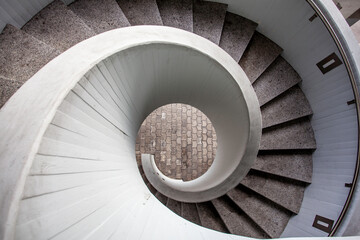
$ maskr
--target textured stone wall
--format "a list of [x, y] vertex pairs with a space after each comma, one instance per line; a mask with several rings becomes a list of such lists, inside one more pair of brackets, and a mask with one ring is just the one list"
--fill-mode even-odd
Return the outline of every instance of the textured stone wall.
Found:
[[188, 105], [180, 104], [170, 104], [159, 108], [150, 114], [143, 123], [139, 131], [136, 142], [136, 157], [138, 164], [141, 162], [141, 153], [149, 153], [155, 155], [155, 161], [157, 166], [166, 176], [177, 179], [181, 179], [188, 181], [196, 178], [204, 174], [211, 165], [215, 157], [217, 145], [217, 140], [215, 131], [209, 119], [199, 110]]

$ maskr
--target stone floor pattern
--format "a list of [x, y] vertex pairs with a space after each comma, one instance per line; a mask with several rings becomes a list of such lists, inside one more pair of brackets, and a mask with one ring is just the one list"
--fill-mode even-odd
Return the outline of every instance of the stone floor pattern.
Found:
[[188, 105], [180, 104], [169, 104], [157, 109], [149, 115], [143, 123], [138, 133], [136, 144], [136, 158], [139, 165], [141, 158], [141, 153], [149, 153], [155, 155], [155, 161], [158, 167], [166, 176], [177, 179], [181, 179], [185, 181], [196, 179], [206, 172], [213, 162], [216, 153], [217, 143], [217, 139], [215, 131], [209, 119], [199, 110]]

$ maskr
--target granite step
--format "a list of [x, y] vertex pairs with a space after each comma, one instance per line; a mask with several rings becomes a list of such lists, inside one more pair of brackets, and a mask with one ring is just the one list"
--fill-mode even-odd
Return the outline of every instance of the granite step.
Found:
[[293, 120], [313, 114], [309, 103], [306, 97], [302, 91], [299, 86], [295, 86], [290, 89], [265, 105], [261, 106], [261, 111], [263, 128], [266, 128]]
[[98, 34], [107, 31], [119, 28], [130, 26], [129, 22], [115, 0], [78, 0], [68, 6], [73, 12], [83, 20], [85, 24], [86, 24]]
[[285, 208], [294, 213], [298, 213], [300, 209], [303, 197], [306, 184], [292, 180], [258, 172], [251, 170], [248, 174], [240, 183], [242, 185], [252, 190], [266, 198]]
[[1, 109], [4, 105], [9, 99], [23, 84], [23, 82], [13, 80], [0, 77], [0, 107]]
[[56, 0], [48, 5], [38, 13], [27, 23], [22, 28], [23, 31], [46, 43], [62, 52], [82, 41], [95, 35], [96, 33], [88, 26], [73, 12], [62, 2], [60, 0]]
[[158, 200], [165, 205], [166, 205], [168, 198], [166, 196], [159, 192], [158, 193], [157, 191], [155, 195]]
[[141, 175], [142, 178], [145, 183], [146, 184], [150, 183], [149, 182], [145, 174], [145, 173]]
[[239, 187], [233, 189], [227, 193], [228, 197], [248, 215], [264, 232], [272, 238], [277, 238], [281, 235], [287, 224], [289, 220], [292, 215], [292, 213], [281, 207], [269, 200], [243, 187], [239, 186]]
[[265, 104], [284, 92], [290, 88], [301, 82], [301, 78], [300, 77], [290, 64], [285, 61], [280, 55], [265, 71], [258, 79], [254, 82], [253, 87], [257, 95], [260, 105], [261, 106]]
[[310, 120], [308, 118], [304, 118], [282, 124], [271, 128], [263, 129], [260, 146], [260, 150], [292, 150], [305, 149], [312, 150], [316, 149], [316, 143], [313, 130], [311, 126]]
[[202, 226], [211, 229], [222, 232], [229, 233], [224, 223], [221, 219], [217, 213], [215, 208], [214, 207], [211, 203], [212, 202], [205, 202], [201, 203], [196, 203], [196, 205], [198, 212], [200, 221]]
[[227, 6], [226, 4], [212, 2], [198, 1], [194, 1], [193, 10], [193, 31], [194, 33], [203, 37], [215, 43], [216, 45], [220, 43], [221, 36], [226, 14]]
[[219, 46], [223, 49], [233, 57], [235, 61], [239, 62], [241, 58], [255, 31], [257, 24], [247, 19], [233, 13], [227, 12], [225, 18], [225, 20], [221, 37]]
[[240, 209], [226, 197], [221, 197], [216, 199], [212, 200], [213, 205], [223, 221], [230, 233], [243, 236], [257, 238], [268, 238], [268, 236]]
[[241, 66], [247, 75], [251, 83], [254, 83], [258, 78], [271, 64], [280, 54], [282, 51], [281, 47], [280, 47], [272, 41], [263, 35], [256, 31], [253, 36], [248, 46], [239, 62], [240, 66]]
[[189, 221], [199, 225], [201, 225], [201, 224], [198, 212], [195, 203], [189, 203], [181, 202], [181, 216]]
[[259, 154], [256, 161], [252, 168], [259, 171], [300, 181], [307, 183], [311, 183], [312, 175], [312, 155], [309, 153], [302, 153], [292, 154], [286, 153], [284, 154], [276, 153], [274, 154]]
[[149, 181], [147, 184], [147, 186], [148, 188], [153, 195], [155, 195], [157, 191], [152, 185]]
[[[3, 81], [3, 86], [7, 86], [8, 91], [17, 89], [19, 84], [26, 81], [51, 60], [61, 53], [52, 47], [39, 40], [19, 29], [9, 24], [8, 23], [0, 35], [0, 76], [9, 80], [17, 81], [19, 83], [12, 86], [11, 85], [15, 82]], [[9, 91], [4, 97], [9, 96]]]
[[130, 23], [132, 25], [163, 25], [163, 24], [159, 11], [156, 1], [157, 0], [117, 0], [117, 2]]
[[169, 209], [178, 215], [181, 216], [181, 202], [175, 200], [170, 198], [168, 198], [166, 205]]
[[157, 3], [162, 20], [164, 25], [181, 29], [191, 32], [193, 32], [193, 0], [185, 0], [181, 1], [175, 0], [157, 0]]

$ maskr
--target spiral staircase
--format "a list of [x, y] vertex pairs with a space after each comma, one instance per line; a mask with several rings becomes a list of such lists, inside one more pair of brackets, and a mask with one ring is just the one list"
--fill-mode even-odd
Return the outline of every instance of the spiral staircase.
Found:
[[[7, 112], [7, 101], [14, 92], [50, 61], [55, 67], [57, 56], [68, 54], [68, 49], [82, 41], [110, 30], [138, 25], [162, 25], [186, 30], [209, 40], [224, 49], [242, 68], [256, 93], [261, 112], [262, 132], [258, 155], [250, 170], [237, 186], [220, 197], [203, 202], [181, 201], [153, 187], [154, 183], [141, 166], [139, 176], [123, 169], [136, 167], [134, 146], [137, 128], [149, 112], [144, 113], [132, 96], [146, 94], [140, 90], [140, 86], [125, 80], [117, 81], [128, 77], [123, 72], [137, 73], [133, 66], [124, 62], [132, 57], [130, 50], [122, 55], [123, 59], [114, 57], [97, 62], [80, 80], [69, 87], [63, 101], [58, 106], [38, 139], [39, 147], [33, 150], [33, 158], [22, 175], [24, 186], [19, 199], [18, 210], [7, 216], [14, 223], [12, 235], [1, 229], [3, 238], [30, 239], [89, 239], [115, 239], [119, 238], [138, 239], [166, 238], [170, 228], [174, 238], [227, 238], [232, 239], [233, 235], [224, 235], [220, 232], [255, 238], [263, 238], [323, 236], [324, 231], [312, 233], [292, 230], [289, 223], [300, 211], [309, 211], [308, 207], [301, 210], [305, 191], [312, 181], [313, 164], [312, 156], [317, 147], [312, 124], [320, 124], [311, 121], [312, 108], [302, 88], [310, 91], [297, 72], [285, 59], [280, 46], [257, 30], [258, 24], [242, 16], [229, 12], [226, 4], [214, 2], [192, 1], [139, 0], [135, 1], [117, 0], [79, 0], [67, 5], [59, 0], [55, 0], [40, 11], [20, 29], [9, 24], [5, 27], [0, 36], [0, 80], [2, 88], [1, 102]], [[131, 201], [148, 191], [140, 178], [140, 174], [152, 194], [145, 194], [146, 201]], [[19, 95], [41, 85], [33, 85], [19, 90]], [[190, 224], [169, 212], [168, 208], [178, 215], [198, 225]], [[170, 222], [149, 223], [152, 219], [159, 220], [163, 217]], [[124, 158], [133, 159], [134, 164], [118, 162]], [[154, 52], [143, 46], [143, 52], [153, 56]], [[131, 181], [135, 182], [132, 187], [121, 188]], [[53, 74], [61, 74], [61, 64]], [[167, 207], [161, 208], [154, 196]], [[21, 128], [10, 123], [8, 129]], [[2, 143], [2, 149], [8, 149], [7, 143]], [[160, 44], [158, 50], [163, 51]]]

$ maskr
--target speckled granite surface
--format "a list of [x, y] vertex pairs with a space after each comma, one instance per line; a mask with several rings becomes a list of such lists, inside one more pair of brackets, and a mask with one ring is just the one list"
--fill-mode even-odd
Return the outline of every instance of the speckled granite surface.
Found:
[[243, 188], [235, 188], [227, 193], [227, 194], [248, 216], [263, 230], [272, 238], [278, 238], [281, 234], [286, 226], [292, 214], [274, 203], [263, 197], [247, 189]]
[[193, 0], [185, 0], [181, 1], [175, 0], [157, 0], [157, 3], [164, 26], [168, 26], [178, 28], [189, 31], [189, 32], [193, 32]]
[[286, 62], [280, 55], [254, 83], [253, 86], [259, 100], [260, 106], [261, 106], [268, 102], [288, 89], [301, 81], [300, 77], [291, 66], [291, 65]]
[[203, 37], [215, 43], [215, 44], [219, 44], [220, 40], [226, 13], [227, 5], [218, 3], [211, 2], [195, 1], [193, 7], [193, 29], [194, 33]]
[[262, 230], [251, 221], [249, 219], [244, 212], [240, 211], [229, 201], [224, 197], [223, 197], [212, 200], [212, 202], [224, 222], [226, 226], [232, 234], [236, 234], [248, 237], [259, 238], [265, 238], [267, 237]]
[[115, 0], [78, 0], [68, 6], [72, 11], [82, 19], [85, 23], [87, 25], [97, 33], [101, 33], [107, 31], [118, 28], [130, 26], [129, 22]]
[[50, 4], [43, 9], [37, 14], [27, 23], [23, 26], [22, 30], [31, 35], [57, 49], [62, 52], [66, 50], [72, 46], [88, 38], [95, 35], [95, 32], [80, 19], [75, 13], [68, 9], [66, 5], [59, 0], [56, 0]]
[[217, 231], [224, 232], [228, 233], [229, 232], [226, 227], [222, 221], [216, 213], [216, 211], [211, 203], [212, 202], [204, 202], [202, 203], [196, 203], [197, 208], [200, 219], [202, 226], [208, 228], [213, 229]]
[[264, 128], [272, 126], [289, 121], [306, 116], [311, 115], [312, 111], [309, 103], [306, 97], [302, 91], [298, 86], [295, 86], [290, 89], [276, 98], [261, 107], [262, 123]]
[[278, 57], [282, 50], [279, 46], [261, 34], [257, 32], [255, 32], [249, 44], [249, 46], [244, 53], [239, 63], [247, 75], [251, 83], [255, 82], [258, 77], [267, 69], [274, 60]]
[[22, 82], [26, 81], [46, 64], [60, 53], [59, 51], [20, 30], [13, 26], [8, 24], [0, 35], [0, 76], [10, 79]]
[[238, 62], [243, 54], [251, 38], [255, 31], [257, 24], [253, 22], [238, 15], [231, 13], [227, 12], [226, 15], [220, 42], [219, 46], [231, 55], [234, 59], [234, 60]]
[[157, 0], [117, 0], [118, 3], [123, 12], [127, 18], [131, 25], [163, 25], [162, 21], [156, 1]]
[[168, 198], [164, 195], [159, 192], [158, 191], [155, 195], [158, 200], [163, 204], [166, 205], [167, 201]]
[[186, 219], [194, 223], [199, 225], [201, 224], [200, 221], [198, 213], [196, 208], [196, 204], [194, 203], [187, 203], [183, 202], [181, 203], [182, 205], [181, 209], [182, 211], [181, 216], [182, 216]]
[[301, 206], [305, 188], [305, 184], [298, 184], [295, 182], [286, 181], [282, 181], [282, 179], [272, 176], [257, 175], [251, 172], [241, 181], [241, 184], [254, 191], [269, 199], [294, 213], [298, 213]]
[[282, 176], [288, 178], [309, 183], [311, 182], [312, 174], [312, 156], [309, 152], [308, 154], [304, 153], [303, 154], [297, 153], [299, 154], [267, 154], [261, 155], [263, 154], [258, 155], [257, 160], [252, 168], [260, 171], [273, 174], [278, 176]]
[[19, 81], [12, 80], [1, 77], [0, 78], [0, 107], [1, 109], [4, 105], [9, 99], [23, 84], [23, 82]]
[[180, 216], [181, 216], [181, 202], [168, 198], [166, 206], [175, 213]]
[[314, 133], [309, 120], [305, 118], [306, 119], [296, 120], [295, 122], [285, 123], [270, 129], [264, 130], [261, 139], [260, 150], [266, 150], [297, 149], [315, 149], [316, 145]]

